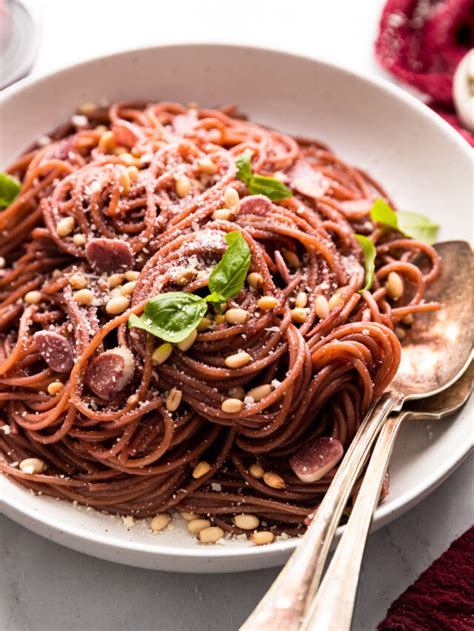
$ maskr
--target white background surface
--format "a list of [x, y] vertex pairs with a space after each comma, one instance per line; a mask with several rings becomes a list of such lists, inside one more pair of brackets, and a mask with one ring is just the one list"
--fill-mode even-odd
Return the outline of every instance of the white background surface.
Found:
[[[236, 629], [253, 608], [276, 574], [276, 569], [237, 575], [203, 576], [168, 574], [130, 568], [93, 559], [62, 548], [36, 536], [5, 518], [0, 518], [0, 631], [124, 631], [129, 629], [175, 631], [183, 629], [224, 631]], [[83, 59], [121, 49], [175, 42], [220, 42], [243, 43], [289, 50], [332, 61], [367, 74], [385, 76], [374, 60], [372, 52], [382, 1], [320, 0], [118, 0], [32, 0], [43, 26], [42, 42], [34, 74], [41, 74]], [[373, 629], [384, 616], [388, 606], [473, 520], [472, 483], [474, 460], [472, 456], [440, 489], [409, 513], [371, 537], [367, 548], [353, 629], [357, 631]]]

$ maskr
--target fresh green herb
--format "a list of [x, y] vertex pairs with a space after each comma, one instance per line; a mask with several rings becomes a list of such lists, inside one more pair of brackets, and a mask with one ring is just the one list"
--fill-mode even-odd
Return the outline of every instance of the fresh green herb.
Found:
[[147, 302], [142, 316], [138, 317], [132, 314], [129, 319], [129, 326], [142, 329], [161, 339], [173, 343], [177, 343], [185, 339], [197, 326], [207, 310], [207, 304], [201, 297], [185, 292], [168, 292], [156, 296]]
[[209, 287], [211, 294], [204, 298], [187, 292], [168, 292], [160, 294], [150, 299], [146, 304], [142, 316], [131, 315], [128, 322], [129, 326], [142, 329], [163, 340], [173, 343], [181, 342], [193, 332], [207, 311], [209, 302], [214, 303], [219, 311], [221, 304], [238, 294], [242, 288], [250, 265], [250, 250], [243, 236], [237, 230], [224, 236], [228, 246], [222, 258], [212, 272], [209, 278]]
[[373, 283], [374, 277], [375, 267], [376, 249], [372, 241], [367, 237], [362, 235], [356, 234], [355, 236], [362, 248], [364, 254], [365, 262], [365, 282], [364, 286], [361, 291], [370, 289]]
[[243, 182], [248, 185], [253, 177], [251, 162], [252, 153], [254, 153], [249, 150], [247, 150], [238, 156], [236, 160], [237, 172], [236, 177]]
[[0, 172], [0, 208], [5, 208], [9, 206], [17, 197], [21, 189], [21, 183], [17, 179], [10, 175], [4, 172]]
[[397, 230], [406, 236], [420, 240], [431, 245], [436, 241], [439, 225], [432, 223], [428, 217], [417, 213], [405, 211], [395, 212], [383, 199], [377, 199], [373, 204], [370, 213], [370, 217], [372, 221], [385, 225]]
[[435, 224], [426, 216], [417, 213], [406, 211], [398, 213], [398, 222], [399, 230], [405, 235], [419, 240], [431, 245], [436, 242], [437, 235], [440, 227], [439, 224]]
[[222, 303], [238, 294], [242, 288], [250, 265], [250, 251], [246, 242], [239, 231], [234, 231], [225, 236], [228, 247], [222, 258], [210, 275], [209, 280], [209, 288], [212, 292], [207, 298], [208, 301]]
[[280, 181], [275, 178], [259, 175], [253, 175], [252, 171], [251, 160], [252, 153], [248, 150], [237, 158], [236, 162], [237, 170], [237, 178], [245, 183], [251, 194], [259, 194], [264, 195], [273, 201], [281, 200], [292, 196], [292, 191]]

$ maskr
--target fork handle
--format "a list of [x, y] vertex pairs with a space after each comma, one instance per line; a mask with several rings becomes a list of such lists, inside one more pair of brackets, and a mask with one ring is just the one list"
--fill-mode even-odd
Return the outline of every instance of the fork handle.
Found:
[[308, 610], [301, 627], [301, 631], [313, 631], [317, 629], [344, 631], [350, 631], [362, 560], [369, 529], [398, 431], [407, 413], [402, 413], [387, 420], [381, 431], [351, 514], [333, 558], [316, 595]]
[[387, 416], [395, 409], [400, 409], [404, 396], [395, 391], [388, 391], [382, 395], [367, 414], [349, 448], [307, 531], [289, 560], [255, 610], [241, 627], [239, 631], [297, 631], [309, 598], [316, 591], [335, 532], [353, 486], [368, 457], [371, 448]]

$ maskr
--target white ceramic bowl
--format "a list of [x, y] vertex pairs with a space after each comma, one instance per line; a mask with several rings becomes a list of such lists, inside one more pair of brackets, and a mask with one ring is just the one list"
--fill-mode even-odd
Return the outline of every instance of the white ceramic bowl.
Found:
[[[306, 58], [261, 49], [214, 45], [178, 45], [127, 52], [89, 61], [36, 80], [25, 80], [0, 95], [1, 146], [0, 165], [5, 166], [33, 139], [67, 119], [78, 104], [87, 101], [134, 99], [193, 101], [210, 106], [234, 102], [255, 121], [265, 123], [286, 132], [323, 140], [347, 160], [365, 168], [382, 182], [404, 208], [424, 212], [442, 224], [441, 238], [468, 238], [471, 233], [472, 168], [470, 147], [445, 122], [408, 94], [387, 83], [367, 79], [337, 67]], [[240, 571], [274, 566], [283, 563], [296, 544], [295, 540], [280, 541], [268, 546], [256, 547], [240, 541], [212, 546], [199, 545], [181, 527], [153, 536], [144, 523], [127, 530], [121, 520], [30, 493], [4, 477], [0, 481], [0, 507], [3, 513], [39, 534], [77, 550], [109, 560], [142, 567], [174, 571], [195, 572]], [[391, 490], [389, 498], [376, 512], [373, 528], [379, 528], [403, 513], [443, 482], [471, 449], [471, 416], [467, 407], [455, 418], [431, 424], [414, 423], [403, 428], [391, 462]]]

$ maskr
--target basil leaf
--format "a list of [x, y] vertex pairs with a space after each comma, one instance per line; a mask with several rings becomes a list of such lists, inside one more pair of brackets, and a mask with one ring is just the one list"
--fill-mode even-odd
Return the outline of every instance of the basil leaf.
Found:
[[370, 211], [370, 217], [373, 222], [380, 223], [398, 230], [397, 213], [383, 200], [379, 198], [373, 204]]
[[0, 172], [0, 208], [6, 208], [15, 200], [19, 193], [21, 189], [21, 183], [14, 177], [4, 172]]
[[365, 262], [365, 282], [364, 287], [359, 291], [363, 291], [371, 288], [374, 278], [375, 267], [376, 249], [372, 241], [367, 237], [362, 235], [356, 234], [355, 236], [357, 240], [361, 246], [364, 254]]
[[228, 247], [222, 258], [209, 277], [209, 288], [212, 293], [205, 299], [209, 301], [221, 303], [237, 295], [242, 288], [245, 281], [250, 264], [250, 250], [244, 238], [239, 231], [234, 231], [225, 236]]
[[237, 172], [235, 176], [246, 184], [251, 194], [259, 194], [267, 196], [270, 200], [275, 201], [287, 198], [292, 197], [292, 191], [278, 179], [266, 176], [258, 175], [253, 175], [252, 171], [251, 160], [252, 152], [248, 149], [236, 159]]
[[247, 184], [248, 184], [252, 178], [252, 171], [251, 162], [252, 152], [249, 150], [247, 150], [239, 156], [236, 160], [237, 171], [236, 176], [237, 178]]
[[407, 211], [400, 211], [396, 213], [383, 199], [377, 199], [373, 204], [370, 213], [370, 217], [372, 221], [385, 225], [397, 230], [406, 236], [417, 239], [431, 245], [436, 241], [437, 234], [439, 230], [439, 225], [432, 223], [430, 219], [424, 215]]
[[133, 313], [129, 319], [128, 326], [142, 329], [167, 342], [176, 343], [183, 341], [197, 326], [207, 310], [206, 301], [200, 297], [186, 292], [167, 292], [151, 298], [146, 304], [143, 315], [138, 317]]
[[435, 243], [440, 226], [437, 224], [432, 223], [430, 219], [424, 215], [407, 211], [402, 211], [398, 213], [398, 224], [400, 232], [407, 236], [424, 242], [430, 245]]
[[253, 194], [260, 194], [264, 195], [273, 201], [275, 201], [287, 198], [292, 197], [292, 192], [287, 186], [280, 181], [274, 178], [260, 175], [254, 175], [248, 185], [249, 190]]

